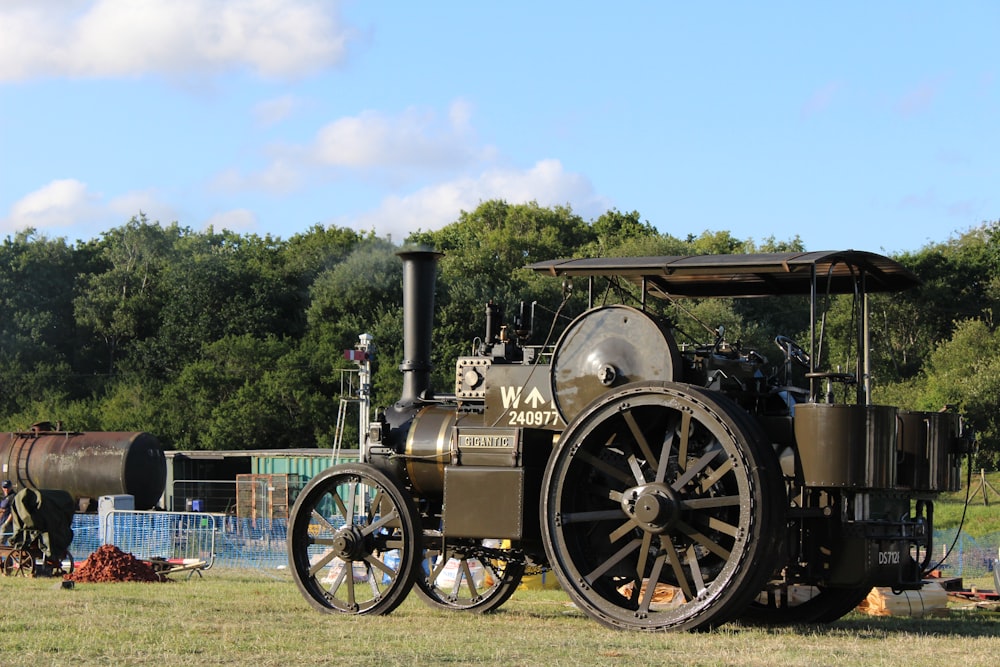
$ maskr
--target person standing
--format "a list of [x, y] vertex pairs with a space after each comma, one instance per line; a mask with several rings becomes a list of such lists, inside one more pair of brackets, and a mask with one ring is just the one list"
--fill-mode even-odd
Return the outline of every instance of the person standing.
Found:
[[6, 545], [9, 537], [13, 532], [13, 513], [14, 491], [12, 482], [9, 480], [4, 480], [1, 486], [3, 495], [0, 499], [0, 544]]

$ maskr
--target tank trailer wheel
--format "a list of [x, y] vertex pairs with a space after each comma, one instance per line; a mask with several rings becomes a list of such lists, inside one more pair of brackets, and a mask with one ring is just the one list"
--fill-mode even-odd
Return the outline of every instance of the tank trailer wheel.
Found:
[[3, 565], [3, 571], [5, 576], [13, 576], [34, 577], [35, 560], [28, 550], [15, 548], [4, 558]]
[[739, 615], [765, 586], [780, 555], [786, 502], [777, 460], [763, 433], [741, 408], [726, 398], [689, 385], [657, 382], [628, 385], [590, 404], [565, 431], [545, 471], [542, 498], [543, 541], [550, 564], [573, 601], [591, 617], [612, 628], [647, 630], [699, 630], [715, 627]]
[[466, 544], [451, 543], [444, 538], [435, 538], [436, 544], [432, 547], [432, 541], [426, 537], [422, 565], [416, 572], [416, 593], [429, 607], [483, 613], [497, 609], [513, 595], [520, 583], [525, 569], [525, 563], [506, 559], [501, 549], [482, 548], [483, 541], [470, 541]]
[[356, 615], [387, 615], [402, 602], [411, 589], [420, 547], [419, 533], [415, 529], [416, 512], [411, 497], [382, 472], [366, 464], [342, 464], [330, 468], [313, 478], [298, 496], [289, 519], [288, 550], [292, 573], [298, 587], [310, 604], [322, 612]]

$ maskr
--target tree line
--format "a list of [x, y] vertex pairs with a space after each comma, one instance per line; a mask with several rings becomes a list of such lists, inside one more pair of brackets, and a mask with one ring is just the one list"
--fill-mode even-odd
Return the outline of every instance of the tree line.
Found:
[[[316, 225], [288, 239], [160, 224], [140, 215], [92, 240], [73, 244], [28, 230], [7, 237], [0, 247], [0, 428], [19, 431], [38, 421], [58, 421], [71, 430], [148, 431], [175, 449], [264, 449], [333, 446], [339, 401], [353, 365], [342, 356], [364, 332], [373, 335], [377, 349], [373, 388], [375, 405], [389, 405], [398, 398], [402, 383], [398, 368], [402, 355], [402, 266], [393, 240], [344, 228]], [[800, 239], [739, 240], [726, 231], [662, 233], [635, 213], [611, 210], [589, 221], [569, 209], [491, 200], [439, 230], [410, 233], [403, 245], [428, 245], [442, 251], [437, 288], [433, 353], [435, 389], [451, 392], [454, 361], [483, 334], [483, 308], [489, 300], [513, 313], [519, 301], [538, 303], [535, 345], [549, 339], [587, 304], [582, 296], [563, 303], [563, 284], [523, 269], [529, 263], [560, 257], [709, 254], [805, 250]], [[979, 444], [977, 464], [994, 468], [1000, 458], [1000, 335], [993, 316], [1000, 299], [1000, 222], [982, 224], [952, 238], [893, 256], [923, 280], [921, 287], [900, 295], [878, 295], [871, 300], [875, 400], [914, 409], [960, 408], [976, 431]], [[772, 341], [776, 333], [807, 339], [808, 310], [803, 299], [713, 300], [663, 305], [690, 340], [708, 340], [721, 324], [730, 340], [779, 355]], [[825, 355], [828, 368], [849, 353], [835, 344], [855, 321], [848, 299], [833, 299], [826, 325], [831, 343]], [[344, 443], [356, 442], [356, 428], [349, 422]]]

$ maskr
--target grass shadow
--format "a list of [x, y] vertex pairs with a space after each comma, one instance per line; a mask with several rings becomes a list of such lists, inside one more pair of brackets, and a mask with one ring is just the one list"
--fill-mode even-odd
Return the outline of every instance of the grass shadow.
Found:
[[993, 637], [1000, 636], [1000, 613], [982, 610], [959, 611], [953, 610], [947, 616], [920, 618], [884, 616], [875, 617], [854, 612], [834, 622], [826, 624], [805, 624], [773, 625], [741, 624], [729, 627], [731, 631], [739, 628], [751, 631], [777, 635], [790, 633], [833, 637], [847, 635], [857, 638], [876, 638], [899, 634], [911, 634], [947, 638], [965, 637], [970, 638]]

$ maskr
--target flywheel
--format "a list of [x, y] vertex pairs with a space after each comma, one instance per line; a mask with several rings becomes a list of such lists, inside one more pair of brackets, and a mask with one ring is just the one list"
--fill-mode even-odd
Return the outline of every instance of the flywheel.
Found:
[[624, 305], [612, 305], [591, 310], [581, 315], [569, 325], [558, 341], [551, 364], [551, 385], [556, 407], [563, 419], [569, 423], [593, 400], [612, 389], [627, 383], [649, 381], [674, 381], [675, 371], [680, 369], [680, 355], [672, 335], [664, 325], [642, 311]]

